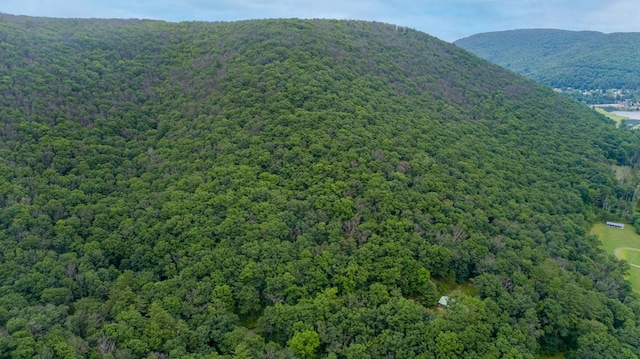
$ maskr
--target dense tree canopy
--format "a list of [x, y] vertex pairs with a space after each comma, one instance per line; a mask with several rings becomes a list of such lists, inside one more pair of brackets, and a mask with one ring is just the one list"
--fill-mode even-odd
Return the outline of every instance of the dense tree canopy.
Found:
[[[640, 304], [625, 279], [627, 265], [602, 252], [586, 230], [595, 218], [630, 212], [632, 190], [617, 184], [610, 164], [636, 165], [638, 141], [594, 112], [510, 72], [487, 63], [454, 46], [414, 30], [370, 22], [314, 20], [272, 20], [223, 23], [48, 19], [0, 15], [0, 276], [0, 358], [147, 358], [459, 358], [536, 358], [539, 353], [566, 352], [569, 356], [640, 357]], [[442, 293], [451, 295], [451, 307], [437, 311], [437, 299]]]

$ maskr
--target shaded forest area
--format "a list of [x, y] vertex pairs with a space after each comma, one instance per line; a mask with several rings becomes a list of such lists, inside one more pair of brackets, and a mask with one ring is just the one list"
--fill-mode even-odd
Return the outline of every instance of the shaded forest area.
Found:
[[[570, 358], [636, 358], [640, 356], [640, 303], [624, 278], [629, 266], [602, 251], [587, 229], [594, 220], [632, 213], [634, 186], [618, 184], [610, 165], [637, 166], [639, 142], [631, 133], [616, 130], [604, 116], [447, 43], [413, 30], [372, 22], [313, 20], [271, 20], [222, 23], [49, 19], [0, 15], [0, 357], [5, 358], [476, 358], [531, 358], [563, 351]], [[454, 295], [451, 307], [436, 311], [437, 300], [449, 282], [472, 284], [477, 295]]]

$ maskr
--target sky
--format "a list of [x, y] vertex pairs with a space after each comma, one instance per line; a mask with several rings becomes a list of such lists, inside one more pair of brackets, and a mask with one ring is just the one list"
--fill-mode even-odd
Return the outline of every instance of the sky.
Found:
[[278, 18], [319, 18], [373, 20], [409, 27], [451, 42], [464, 37], [483, 32], [530, 28], [549, 28], [571, 30], [589, 30], [605, 32], [640, 32], [640, 2], [636, 0], [404, 0], [178, 0], [0, 0], [0, 12], [17, 15], [75, 18], [138, 18], [171, 21], [231, 21], [249, 19]]

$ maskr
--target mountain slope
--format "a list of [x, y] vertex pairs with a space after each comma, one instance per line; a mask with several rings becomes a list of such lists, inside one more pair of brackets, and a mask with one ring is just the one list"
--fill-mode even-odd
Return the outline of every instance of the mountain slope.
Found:
[[[224, 23], [170, 23], [147, 21], [41, 19], [1, 16], [0, 119], [0, 286], [0, 349], [2, 356], [85, 357], [372, 357], [537, 357], [539, 352], [577, 355], [598, 350], [603, 355], [637, 357], [640, 308], [625, 279], [626, 265], [604, 254], [585, 230], [595, 216], [627, 211], [634, 189], [617, 186], [609, 163], [632, 164], [638, 148], [630, 134], [615, 130], [605, 118], [546, 89], [423, 33], [380, 23], [318, 20], [277, 20]], [[472, 289], [468, 294], [453, 292], [451, 309], [435, 310], [439, 295], [452, 292], [458, 282]]]
[[636, 89], [640, 84], [640, 66], [636, 60], [640, 54], [640, 33], [617, 33], [607, 34], [591, 31], [572, 31], [545, 29], [524, 29], [477, 34], [454, 42], [455, 44], [472, 52], [485, 59], [525, 75], [539, 82], [558, 88], [597, 89], [619, 88]]

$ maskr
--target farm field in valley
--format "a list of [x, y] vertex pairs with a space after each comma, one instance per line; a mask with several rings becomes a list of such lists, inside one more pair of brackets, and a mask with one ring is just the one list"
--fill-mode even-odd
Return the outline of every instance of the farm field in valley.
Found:
[[601, 108], [594, 108], [595, 111], [602, 114], [615, 121], [616, 123], [617, 128], [621, 125], [622, 121], [627, 119], [627, 117], [611, 113]]

